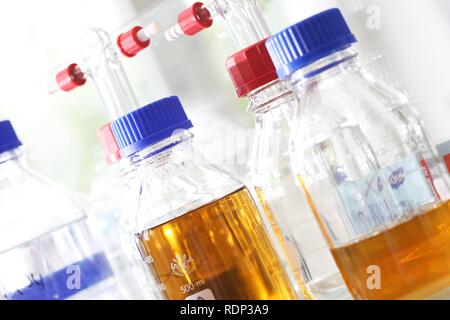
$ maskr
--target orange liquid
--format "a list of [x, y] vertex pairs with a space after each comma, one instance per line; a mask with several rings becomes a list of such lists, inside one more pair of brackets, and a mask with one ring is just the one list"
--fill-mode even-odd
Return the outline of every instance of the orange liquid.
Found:
[[203, 297], [219, 300], [295, 300], [296, 296], [294, 289], [272, 245], [259, 214], [247, 189], [243, 188], [215, 202], [193, 211], [165, 224], [137, 235], [143, 255], [151, 262], [150, 269], [162, 285], [169, 300], [181, 300], [191, 298], [197, 294], [206, 294]]
[[[448, 202], [406, 222], [372, 237], [342, 248], [333, 249], [332, 252], [345, 279], [347, 284], [355, 298], [360, 299], [385, 300], [390, 299], [425, 299], [435, 297], [446, 298], [438, 295], [450, 289], [450, 202]], [[370, 276], [376, 275], [372, 266], [379, 267], [379, 280]]]
[[267, 202], [262, 188], [256, 187], [255, 189], [263, 208], [269, 222], [272, 228], [278, 242], [281, 247], [283, 255], [287, 261], [290, 268], [297, 284], [302, 292], [303, 296], [308, 300], [313, 300], [312, 296], [305, 284], [300, 267], [295, 267], [301, 263], [300, 261], [295, 261], [295, 254], [292, 254], [292, 250], [296, 250], [288, 244], [282, 232], [268, 203]]

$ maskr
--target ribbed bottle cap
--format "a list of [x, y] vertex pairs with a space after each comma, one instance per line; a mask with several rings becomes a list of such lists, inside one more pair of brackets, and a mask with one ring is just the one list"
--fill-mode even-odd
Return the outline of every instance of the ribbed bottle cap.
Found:
[[0, 153], [10, 151], [19, 147], [22, 145], [21, 141], [19, 140], [13, 127], [10, 121], [1, 121], [0, 124]]
[[171, 137], [177, 130], [188, 130], [193, 128], [193, 124], [188, 118], [182, 105], [178, 97], [174, 96], [160, 100], [128, 114], [112, 123], [112, 130], [119, 146], [123, 157], [129, 157], [151, 146]]
[[331, 9], [320, 13], [294, 25], [271, 37], [266, 44], [277, 70], [278, 75], [283, 81], [298, 70], [303, 68], [308, 65], [333, 53], [345, 49], [357, 41], [351, 31], [339, 9]]
[[107, 124], [98, 130], [98, 137], [103, 147], [106, 161], [109, 166], [121, 160], [121, 156], [120, 149], [117, 143], [111, 128], [111, 124]]
[[226, 66], [232, 80], [235, 86], [237, 95], [242, 97], [255, 90], [265, 85], [278, 79], [278, 76], [276, 70], [266, 46], [266, 39], [236, 53], [227, 59]]

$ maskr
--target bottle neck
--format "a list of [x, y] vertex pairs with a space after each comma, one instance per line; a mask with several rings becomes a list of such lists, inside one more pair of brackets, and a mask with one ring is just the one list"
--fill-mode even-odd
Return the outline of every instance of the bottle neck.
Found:
[[127, 180], [130, 175], [135, 171], [135, 167], [132, 163], [130, 158], [125, 158], [113, 163], [108, 165], [108, 167], [111, 173], [116, 177], [117, 177], [122, 180]]
[[15, 149], [1, 153], [0, 154], [0, 165], [1, 165], [7, 162], [17, 160], [21, 158], [24, 152], [23, 151], [21, 148], [17, 148]]
[[326, 79], [338, 74], [343, 71], [353, 68], [358, 67], [358, 55], [356, 51], [351, 48], [348, 48], [334, 53], [311, 64], [297, 71], [291, 75], [290, 83], [295, 88], [309, 84], [318, 82]]
[[288, 83], [278, 80], [256, 90], [249, 95], [250, 104], [249, 111], [255, 119], [255, 128], [250, 161], [249, 161], [251, 177], [255, 185], [262, 187], [268, 181], [267, 179], [271, 174], [278, 175], [288, 166], [289, 152], [290, 135], [294, 126], [294, 118], [297, 108], [297, 101], [293, 92]]
[[23, 166], [22, 163], [24, 152], [22, 148], [17, 148], [12, 150], [4, 152], [0, 154], [0, 179], [3, 179], [9, 177], [16, 172], [21, 171]]
[[286, 102], [294, 100], [294, 95], [291, 89], [286, 85], [288, 84], [279, 80], [275, 81], [270, 83], [251, 92], [248, 97], [250, 103], [248, 111], [251, 113], [254, 118], [258, 118], [263, 115], [278, 108], [286, 103]]
[[148, 167], [155, 168], [163, 166], [168, 162], [172, 155], [182, 147], [189, 145], [192, 141], [194, 136], [190, 131], [183, 131], [161, 142], [151, 146], [137, 153], [131, 157], [131, 164], [136, 167]]

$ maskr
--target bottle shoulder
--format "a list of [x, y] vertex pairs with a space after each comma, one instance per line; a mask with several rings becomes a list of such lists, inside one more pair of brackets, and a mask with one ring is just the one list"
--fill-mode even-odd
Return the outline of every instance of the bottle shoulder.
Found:
[[[367, 140], [373, 146], [383, 149], [394, 148], [401, 149], [408, 140], [410, 121], [399, 117], [397, 110], [408, 109], [405, 105], [408, 99], [403, 100], [395, 95], [381, 89], [377, 86], [358, 70], [347, 70], [316, 83], [310, 83], [300, 89], [301, 93], [300, 106], [297, 118], [295, 133], [297, 143], [305, 145], [307, 140], [309, 145], [319, 144], [332, 139], [345, 139], [346, 133], [358, 132], [363, 135], [362, 139]], [[399, 149], [398, 153], [403, 154]]]
[[[354, 112], [379, 113], [381, 109], [387, 111], [402, 107], [407, 107], [414, 111], [415, 109], [411, 104], [407, 96], [384, 82], [365, 69], [357, 65], [353, 67], [349, 67], [337, 70], [330, 74], [314, 80], [302, 82], [296, 85], [296, 92], [304, 99], [314, 99], [314, 102], [320, 104], [339, 103], [340, 99], [347, 104], [350, 103], [349, 107], [344, 107], [340, 102], [340, 109], [341, 113]], [[319, 95], [321, 100], [317, 101]], [[380, 109], [380, 105], [385, 108]]]
[[138, 168], [138, 178], [140, 185], [138, 199], [138, 207], [134, 221], [136, 232], [140, 232], [146, 229], [159, 225], [183, 215], [230, 194], [242, 188], [244, 184], [232, 174], [218, 165], [202, 158], [202, 159], [178, 161], [173, 158], [163, 166], [156, 168]]
[[53, 182], [28, 168], [23, 168], [21, 173], [16, 172], [13, 178], [2, 179], [0, 191], [0, 210], [2, 217], [0, 221], [0, 242], [3, 247], [11, 246], [7, 243], [20, 243], [40, 236], [46, 234], [51, 231], [83, 219], [86, 217], [85, 212], [72, 196], [62, 188]]

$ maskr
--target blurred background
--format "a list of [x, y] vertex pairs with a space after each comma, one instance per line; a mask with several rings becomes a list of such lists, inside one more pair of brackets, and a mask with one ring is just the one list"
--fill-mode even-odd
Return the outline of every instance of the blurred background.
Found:
[[[48, 94], [48, 81], [56, 71], [80, 57], [79, 38], [88, 27], [102, 27], [114, 36], [141, 22], [158, 21], [167, 25], [175, 22], [179, 13], [194, 2], [187, 0], [40, 0], [0, 1], [0, 27], [2, 31], [2, 45], [0, 64], [0, 118], [12, 120], [28, 150], [32, 161], [37, 168], [55, 180], [74, 191], [83, 194], [88, 193], [97, 173], [105, 169], [102, 150], [96, 135], [97, 129], [108, 121], [100, 100], [92, 83], [69, 93]], [[272, 32], [276, 32], [287, 26], [322, 10], [339, 6], [348, 19], [357, 37], [365, 63], [393, 85], [409, 94], [423, 117], [432, 142], [436, 144], [450, 140], [450, 82], [446, 77], [450, 68], [450, 0], [335, 0], [259, 0], [260, 4]], [[196, 126], [196, 132], [207, 153], [215, 154], [212, 136], [221, 136], [225, 132], [244, 132], [253, 127], [253, 121], [246, 111], [247, 102], [237, 100], [224, 65], [225, 59], [237, 50], [227, 34], [224, 24], [219, 19], [213, 27], [193, 37], [186, 37], [172, 43], [160, 40], [133, 59], [122, 59], [141, 106], [172, 94], [180, 96]], [[227, 159], [218, 159], [241, 175], [245, 173], [245, 162], [236, 166], [233, 158], [240, 148], [247, 149], [246, 143], [224, 150]]]

